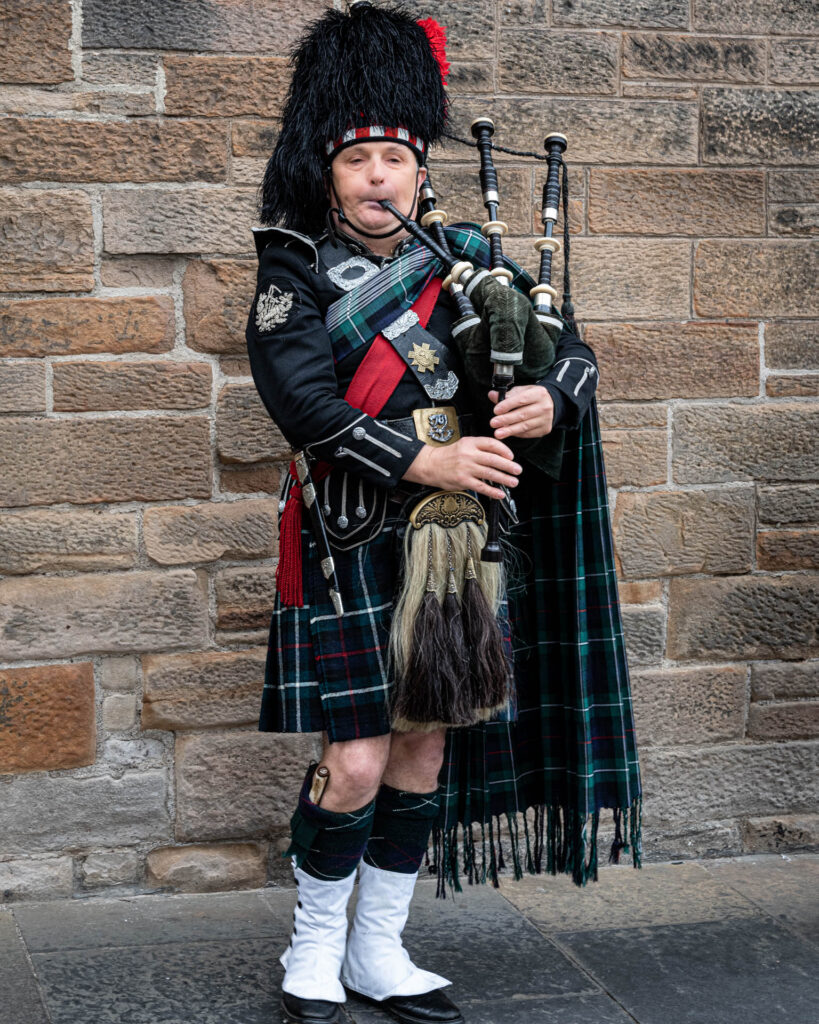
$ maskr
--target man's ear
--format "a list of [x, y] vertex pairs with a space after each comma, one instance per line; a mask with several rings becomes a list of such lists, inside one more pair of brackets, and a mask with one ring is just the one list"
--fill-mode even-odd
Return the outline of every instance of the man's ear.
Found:
[[417, 184], [418, 189], [426, 179], [428, 174], [427, 166], [422, 165], [418, 167]]

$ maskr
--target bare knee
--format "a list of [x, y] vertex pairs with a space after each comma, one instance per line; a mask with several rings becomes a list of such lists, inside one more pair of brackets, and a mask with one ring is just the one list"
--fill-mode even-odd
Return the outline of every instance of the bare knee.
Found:
[[431, 732], [393, 732], [391, 741], [389, 762], [383, 777], [385, 782], [395, 787], [417, 792], [428, 792], [438, 787], [438, 777], [443, 760], [446, 730], [442, 729]]
[[330, 769], [330, 779], [321, 803], [327, 810], [348, 811], [361, 808], [373, 799], [379, 787], [389, 754], [390, 736], [386, 735], [326, 744], [321, 762]]

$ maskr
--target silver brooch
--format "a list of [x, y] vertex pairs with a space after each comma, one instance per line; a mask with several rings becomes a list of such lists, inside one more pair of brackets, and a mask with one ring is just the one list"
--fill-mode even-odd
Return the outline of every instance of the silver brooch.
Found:
[[454, 372], [450, 371], [446, 377], [435, 382], [435, 384], [424, 384], [424, 388], [430, 398], [436, 400], [449, 399], [455, 394], [459, 386], [459, 380]]
[[419, 319], [416, 313], [411, 308], [402, 313], [399, 317], [386, 327], [382, 329], [382, 334], [389, 340], [394, 340], [418, 323]]
[[260, 333], [270, 333], [278, 327], [286, 323], [293, 304], [293, 293], [282, 290], [272, 283], [267, 292], [260, 295], [257, 302], [255, 322]]
[[363, 256], [353, 256], [340, 264], [327, 270], [327, 277], [338, 287], [350, 291], [366, 281], [379, 272], [377, 267]]

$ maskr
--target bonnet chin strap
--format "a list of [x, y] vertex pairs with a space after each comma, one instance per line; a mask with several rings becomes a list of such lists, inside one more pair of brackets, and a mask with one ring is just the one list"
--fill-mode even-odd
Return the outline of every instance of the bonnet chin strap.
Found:
[[[351, 226], [356, 233], [364, 237], [377, 240], [392, 237], [403, 229], [403, 225], [399, 222], [393, 230], [378, 234], [369, 232], [355, 224], [344, 212], [339, 201], [338, 206], [330, 206], [327, 216], [328, 224], [332, 224], [332, 213], [336, 213], [340, 222]], [[418, 201], [418, 190], [416, 190], [412, 206], [406, 218], [412, 219], [415, 214]], [[328, 168], [327, 173], [330, 180], [330, 187], [334, 195], [335, 191], [332, 179], [332, 169]]]

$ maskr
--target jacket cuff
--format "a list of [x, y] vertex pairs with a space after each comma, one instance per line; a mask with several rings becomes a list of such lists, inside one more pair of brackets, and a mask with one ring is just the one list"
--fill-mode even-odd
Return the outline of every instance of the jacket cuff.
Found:
[[408, 437], [363, 413], [342, 429], [327, 437], [311, 443], [304, 448], [308, 454], [342, 467], [363, 478], [386, 488], [395, 488], [425, 444], [420, 439]]

